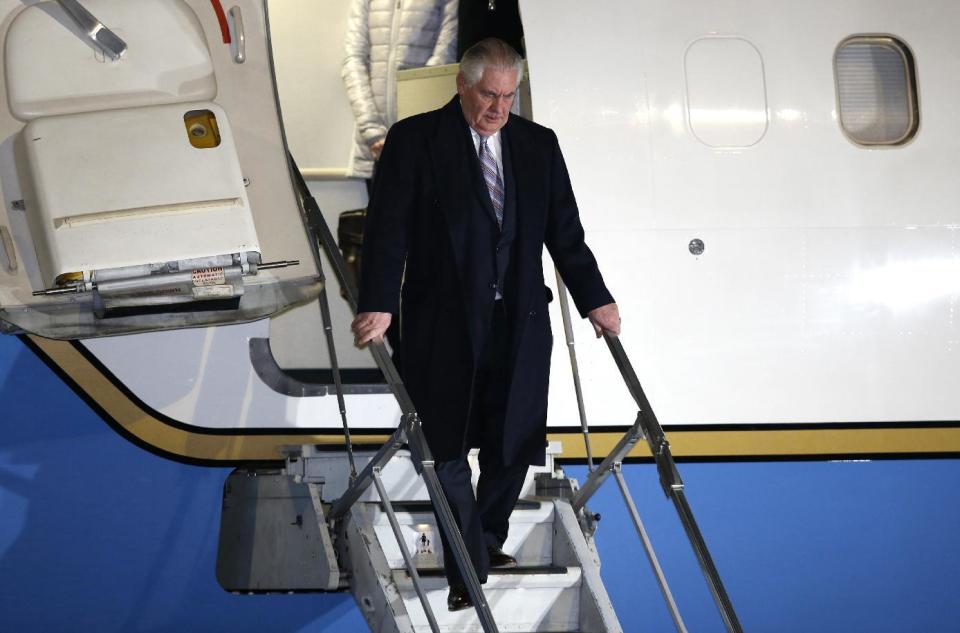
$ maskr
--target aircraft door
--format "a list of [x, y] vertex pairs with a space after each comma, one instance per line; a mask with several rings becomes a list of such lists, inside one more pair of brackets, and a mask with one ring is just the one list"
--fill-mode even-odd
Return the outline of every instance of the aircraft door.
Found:
[[316, 297], [321, 287], [312, 247], [305, 233], [299, 197], [292, 181], [276, 93], [265, 8], [258, 0], [239, 0], [226, 13], [218, 0], [86, 0], [70, 2], [0, 3], [3, 83], [7, 98], [0, 107], [0, 186], [5, 204], [0, 214], [0, 244], [5, 256], [0, 275], [0, 318], [4, 330], [67, 339], [242, 322], [262, 318]]

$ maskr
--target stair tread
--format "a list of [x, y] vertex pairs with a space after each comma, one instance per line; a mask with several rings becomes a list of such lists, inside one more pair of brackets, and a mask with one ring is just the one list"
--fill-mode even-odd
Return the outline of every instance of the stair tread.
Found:
[[[580, 568], [572, 568], [565, 574], [554, 574], [527, 576], [491, 575], [482, 587], [483, 592], [500, 631], [514, 633], [521, 631], [575, 631], [579, 628], [581, 595], [583, 582]], [[421, 578], [423, 590], [443, 633], [483, 633], [479, 620], [473, 609], [450, 613], [446, 608], [449, 589], [445, 577]], [[395, 573], [394, 581], [416, 631], [426, 633], [430, 630], [411, 579], [402, 574], [400, 579]]]
[[[407, 501], [392, 501], [391, 506], [395, 512], [406, 512], [410, 513], [425, 512], [432, 512], [432, 503], [428, 500], [411, 500]], [[514, 510], [534, 510], [539, 509], [542, 505], [541, 501], [529, 499], [519, 499]], [[375, 505], [381, 505], [380, 502], [371, 502]]]
[[[522, 565], [512, 568], [503, 568], [491, 569], [489, 575], [534, 575], [567, 574], [570, 568], [564, 566], [548, 565]], [[445, 575], [443, 567], [417, 567], [417, 573], [422, 577], [441, 577]], [[402, 568], [397, 570], [406, 573], [406, 569]]]
[[[544, 567], [544, 573], [501, 573], [505, 570], [492, 570], [483, 586], [486, 593], [505, 589], [510, 590], [523, 586], [530, 588], [570, 588], [579, 586], [582, 578], [582, 573], [580, 567]], [[446, 592], [449, 588], [445, 576], [441, 570], [427, 570], [428, 573], [420, 574], [420, 580], [425, 590], [429, 592], [438, 591]], [[407, 591], [413, 591], [413, 579], [405, 570], [392, 570], [393, 579], [400, 588]]]
[[[425, 526], [436, 529], [437, 521], [429, 502], [395, 502], [391, 504], [398, 522], [402, 527]], [[555, 514], [553, 504], [536, 501], [529, 501], [521, 500], [510, 517], [511, 526], [528, 525], [535, 525], [552, 526], [553, 518]], [[365, 514], [374, 526], [389, 526], [388, 515], [383, 509], [380, 503], [365, 503]]]

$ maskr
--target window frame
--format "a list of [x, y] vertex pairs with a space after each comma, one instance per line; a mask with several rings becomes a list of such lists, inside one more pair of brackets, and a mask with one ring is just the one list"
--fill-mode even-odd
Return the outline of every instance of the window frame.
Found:
[[[919, 132], [920, 122], [919, 92], [917, 83], [915, 58], [910, 48], [903, 39], [891, 34], [856, 34], [843, 39], [835, 49], [833, 57], [833, 67], [837, 123], [842, 133], [850, 142], [859, 147], [873, 149], [886, 147], [890, 148], [901, 147], [912, 141]], [[896, 51], [900, 56], [905, 69], [905, 79], [908, 98], [908, 115], [909, 125], [902, 136], [892, 141], [887, 140], [880, 142], [866, 141], [859, 139], [847, 129], [844, 123], [840, 97], [840, 81], [838, 69], [838, 58], [841, 51], [850, 44], [869, 44], [888, 47]]]

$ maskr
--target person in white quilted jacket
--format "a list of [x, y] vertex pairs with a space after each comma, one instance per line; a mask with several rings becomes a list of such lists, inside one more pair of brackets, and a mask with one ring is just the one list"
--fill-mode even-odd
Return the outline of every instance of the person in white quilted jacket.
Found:
[[458, 0], [352, 0], [346, 40], [346, 55], [342, 68], [342, 75], [356, 121], [356, 141], [351, 160], [351, 176], [371, 179], [375, 162], [379, 157], [388, 128], [396, 121], [397, 70], [451, 63], [456, 59]]

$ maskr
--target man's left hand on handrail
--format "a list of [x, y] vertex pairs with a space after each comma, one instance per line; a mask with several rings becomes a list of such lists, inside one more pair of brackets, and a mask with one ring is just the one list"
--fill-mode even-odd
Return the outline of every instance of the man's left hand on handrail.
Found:
[[605, 330], [614, 336], [619, 336], [621, 327], [621, 321], [618, 309], [616, 303], [610, 303], [591, 310], [587, 316], [595, 331], [597, 338], [600, 338]]

